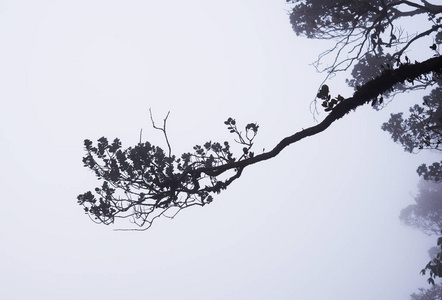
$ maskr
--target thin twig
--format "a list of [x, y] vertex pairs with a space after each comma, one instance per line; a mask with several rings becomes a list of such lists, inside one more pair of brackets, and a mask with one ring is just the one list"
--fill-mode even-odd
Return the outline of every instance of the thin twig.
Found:
[[164, 120], [163, 121], [163, 127], [157, 127], [154, 122], [152, 114], [151, 108], [149, 108], [150, 116], [153, 128], [158, 130], [162, 131], [165, 137], [165, 138], [168, 148], [169, 153], [168, 156], [171, 157], [171, 148], [166, 131], [166, 125], [168, 117], [170, 113], [170, 110], [167, 114]]

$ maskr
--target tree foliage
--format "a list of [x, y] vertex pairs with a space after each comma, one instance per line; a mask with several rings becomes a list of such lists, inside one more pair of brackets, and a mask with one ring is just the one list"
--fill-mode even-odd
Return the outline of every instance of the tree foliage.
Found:
[[431, 165], [427, 167], [427, 164], [423, 164], [417, 168], [417, 173], [421, 176], [426, 180], [428, 180], [436, 182], [441, 182], [442, 180], [442, 160], [439, 164], [439, 162], [435, 162]]
[[[314, 65], [321, 71], [332, 73], [347, 70], [350, 66], [364, 58], [377, 57], [386, 57], [392, 60], [400, 59], [407, 49], [415, 42], [427, 36], [433, 36], [434, 44], [429, 46], [437, 50], [436, 44], [441, 44], [442, 34], [440, 30], [442, 26], [442, 6], [433, 4], [427, 1], [377, 0], [285, 0], [295, 4], [290, 14], [290, 19], [294, 32], [298, 35], [313, 39], [330, 39], [336, 42], [333, 47], [321, 53]], [[405, 23], [414, 25], [413, 20], [422, 15], [428, 19], [427, 25], [416, 33], [416, 26], [409, 31], [404, 30]], [[321, 69], [322, 61], [327, 57], [331, 57], [332, 62]]]
[[[259, 126], [253, 122], [246, 125], [244, 134], [238, 130], [235, 119], [229, 118], [225, 123], [229, 131], [238, 137], [235, 141], [243, 146], [242, 153], [239, 158], [234, 156], [227, 141], [222, 144], [215, 142], [206, 142], [203, 146], [195, 145], [192, 152], [184, 153], [179, 157], [170, 154], [166, 155], [163, 149], [148, 142], [140, 143], [133, 147], [123, 149], [120, 140], [116, 139], [110, 144], [105, 136], [99, 139], [96, 146], [89, 140], [85, 140], [84, 144], [87, 155], [83, 158], [84, 166], [92, 170], [98, 178], [103, 181], [102, 186], [95, 189], [96, 196], [90, 191], [78, 196], [78, 203], [98, 222], [106, 224], [114, 223], [115, 218], [130, 218], [138, 225], [147, 229], [152, 223], [154, 219], [162, 215], [173, 216], [184, 208], [196, 205], [202, 206], [211, 202], [213, 198], [211, 194], [218, 193], [240, 176], [243, 168], [239, 167], [233, 169], [231, 174], [222, 179], [218, 175], [217, 168], [254, 157], [254, 152], [250, 151]], [[165, 126], [159, 130], [165, 131]]]
[[424, 97], [422, 105], [415, 104], [414, 106], [409, 109], [409, 115], [407, 119], [403, 119], [403, 112], [391, 114], [389, 121], [382, 125], [382, 129], [390, 133], [394, 142], [399, 142], [403, 146], [405, 151], [412, 153], [424, 149], [428, 149], [441, 150], [442, 136], [442, 87], [437, 87], [431, 91], [430, 95]]

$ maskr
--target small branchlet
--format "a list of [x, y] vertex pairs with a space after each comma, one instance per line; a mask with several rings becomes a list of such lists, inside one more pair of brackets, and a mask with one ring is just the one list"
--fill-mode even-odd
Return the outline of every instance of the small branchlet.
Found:
[[244, 136], [237, 128], [235, 119], [229, 118], [223, 123], [228, 126], [227, 128], [231, 134], [232, 133], [237, 134], [237, 139], [234, 141], [241, 145], [244, 145], [243, 150], [243, 155], [239, 158], [242, 159], [250, 158], [254, 156], [254, 152], [249, 151], [253, 145], [253, 141], [256, 136], [258, 131], [259, 125], [255, 123], [250, 123], [245, 126], [245, 132]]

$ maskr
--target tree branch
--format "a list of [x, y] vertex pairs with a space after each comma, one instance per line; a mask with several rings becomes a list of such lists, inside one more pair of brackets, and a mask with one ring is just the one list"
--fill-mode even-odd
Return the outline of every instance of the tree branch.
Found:
[[244, 168], [249, 165], [275, 157], [286, 147], [307, 137], [315, 135], [325, 130], [334, 122], [358, 107], [368, 103], [380, 95], [394, 88], [396, 84], [417, 79], [421, 76], [433, 72], [440, 73], [442, 70], [442, 56], [429, 59], [421, 63], [403, 65], [397, 69], [393, 70], [388, 70], [373, 80], [367, 83], [356, 91], [352, 97], [346, 99], [339, 103], [323, 121], [315, 126], [305, 129], [285, 138], [270, 151], [245, 160], [227, 164], [212, 168], [199, 168], [191, 172], [205, 173], [218, 176], [228, 170], [238, 168]]
[[[169, 156], [165, 155], [162, 149], [145, 142], [121, 151], [121, 142], [117, 139], [110, 145], [105, 137], [100, 138], [97, 147], [93, 147], [91, 141], [85, 140], [86, 155], [83, 159], [84, 165], [92, 170], [98, 178], [104, 181], [102, 186], [95, 189], [98, 199], [89, 191], [77, 197], [78, 203], [84, 207], [86, 213], [94, 216], [97, 221], [106, 224], [113, 223], [115, 218], [133, 218], [133, 222], [144, 230], [150, 227], [154, 220], [170, 211], [181, 210], [195, 205], [202, 206], [209, 203], [213, 200], [212, 194], [219, 193], [240, 177], [245, 167], [275, 157], [285, 148], [307, 137], [315, 135], [325, 130], [334, 122], [358, 107], [371, 102], [384, 93], [394, 88], [396, 84], [416, 80], [429, 73], [439, 76], [442, 72], [442, 57], [435, 57], [420, 63], [402, 65], [398, 68], [385, 70], [381, 75], [365, 84], [356, 91], [353, 96], [346, 99], [342, 98], [321, 123], [296, 133], [281, 140], [271, 151], [256, 155], [249, 151], [258, 128], [257, 124], [251, 123], [246, 126], [246, 140], [243, 141], [244, 153], [239, 159], [234, 158], [227, 141], [223, 144], [208, 142], [202, 146], [194, 146], [195, 154], [185, 153], [179, 159], [172, 155], [169, 146]], [[236, 127], [234, 119], [230, 118], [225, 123], [231, 133], [240, 134]], [[161, 128], [156, 127], [153, 122], [154, 127], [164, 132], [168, 144], [165, 125]], [[252, 130], [253, 137], [247, 137], [247, 130]], [[166, 122], [168, 114], [164, 120]]]

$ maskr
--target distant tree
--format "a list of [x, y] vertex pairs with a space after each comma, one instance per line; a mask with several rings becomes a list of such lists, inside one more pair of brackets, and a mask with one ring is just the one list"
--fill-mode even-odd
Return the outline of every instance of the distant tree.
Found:
[[[92, 170], [103, 183], [93, 192], [89, 191], [78, 196], [78, 202], [95, 222], [107, 224], [113, 223], [116, 218], [129, 218], [142, 229], [148, 229], [154, 220], [160, 216], [172, 217], [184, 208], [205, 205], [213, 201], [213, 195], [219, 193], [240, 177], [245, 167], [275, 157], [286, 147], [303, 139], [326, 130], [332, 123], [359, 107], [368, 104], [378, 108], [383, 102], [383, 98], [396, 91], [412, 90], [417, 86], [424, 88], [434, 84], [442, 75], [442, 57], [438, 54], [442, 24], [442, 6], [431, 4], [426, 1], [402, 1], [380, 0], [363, 1], [345, 0], [289, 1], [295, 3], [290, 17], [293, 28], [298, 35], [303, 35], [309, 38], [333, 40], [336, 44], [333, 48], [320, 54], [315, 66], [319, 69], [324, 58], [333, 55], [332, 63], [323, 69], [328, 77], [357, 63], [355, 79], [347, 81], [356, 89], [352, 96], [332, 95], [326, 83], [315, 93], [328, 115], [318, 124], [295, 133], [283, 139], [270, 151], [259, 154], [253, 152], [253, 143], [259, 127], [256, 123], [247, 123], [242, 131], [234, 118], [229, 118], [224, 122], [241, 149], [236, 155], [232, 142], [209, 142], [195, 146], [192, 151], [177, 156], [172, 153], [166, 132], [167, 115], [161, 127], [153, 126], [163, 132], [168, 148], [167, 152], [157, 146], [141, 141], [133, 147], [123, 148], [119, 138], [110, 142], [105, 138], [100, 138], [96, 144], [89, 140], [84, 143], [86, 154], [83, 160], [84, 166]], [[433, 36], [434, 43], [420, 45], [426, 48], [431, 47], [428, 57], [422, 62], [412, 61], [402, 55], [410, 46], [428, 35]], [[407, 33], [396, 24], [399, 19], [414, 17], [424, 15], [429, 21], [430, 27], [416, 34]], [[380, 57], [384, 65], [372, 68], [372, 57]]]
[[442, 284], [439, 283], [439, 284], [431, 286], [430, 288], [426, 289], [421, 288], [419, 289], [419, 293], [413, 293], [410, 297], [411, 300], [442, 300]]
[[442, 229], [442, 183], [436, 183], [429, 181], [421, 180], [418, 186], [419, 187], [419, 191], [415, 198], [416, 204], [410, 205], [402, 210], [400, 215], [400, 219], [405, 225], [413, 227], [420, 230], [429, 235], [436, 235], [440, 233]]

